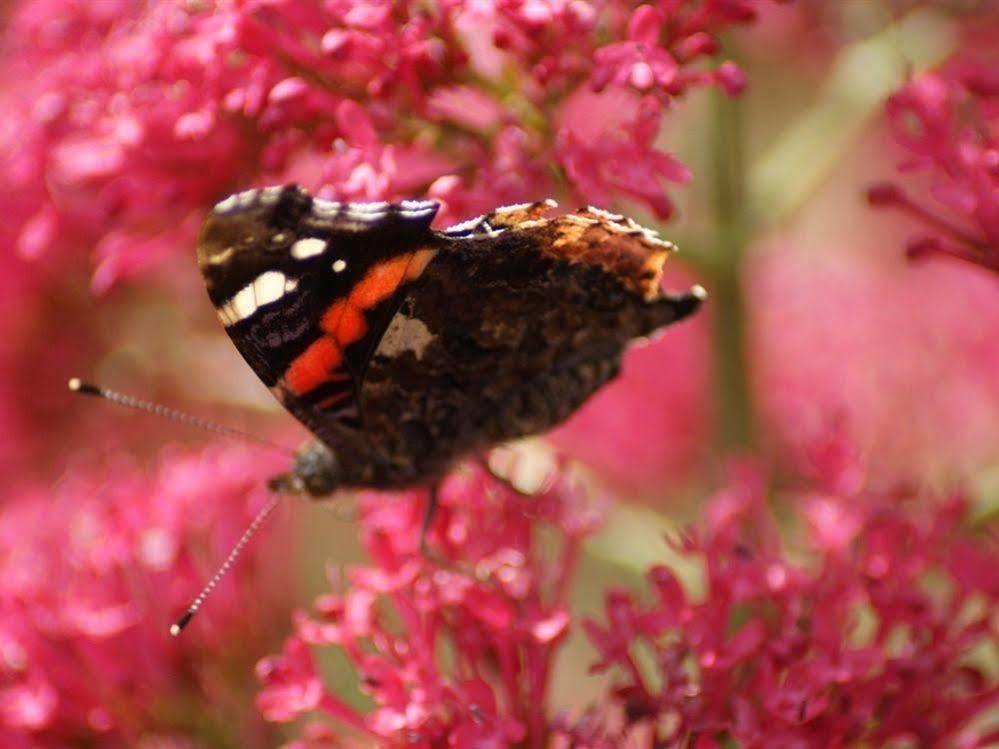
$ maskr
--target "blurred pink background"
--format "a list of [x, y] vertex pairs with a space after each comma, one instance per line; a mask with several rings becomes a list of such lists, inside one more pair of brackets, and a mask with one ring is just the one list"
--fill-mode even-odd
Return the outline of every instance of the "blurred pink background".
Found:
[[[461, 746], [503, 747], [788, 746], [985, 746], [997, 741], [996, 563], [999, 428], [999, 18], [988, 3], [733, 0], [432, 2], [233, 0], [222, 2], [24, 0], [0, 4], [0, 191], [4, 272], [0, 273], [0, 467], [7, 478], [0, 525], [0, 747]], [[265, 479], [286, 467], [266, 451], [71, 396], [65, 381], [77, 375], [294, 445], [308, 436], [254, 378], [218, 325], [194, 262], [193, 238], [210, 205], [236, 190], [291, 181], [340, 201], [435, 197], [442, 227], [503, 204], [554, 197], [566, 211], [588, 203], [628, 213], [681, 246], [667, 268], [666, 286], [704, 285], [711, 296], [702, 313], [627, 353], [621, 375], [543, 443], [557, 453], [557, 474], [531, 502], [472, 467], [449, 481], [432, 543], [468, 576], [429, 564], [416, 549], [422, 495], [341, 497], [328, 507], [287, 499], [181, 639], [166, 632], [266, 500]]]

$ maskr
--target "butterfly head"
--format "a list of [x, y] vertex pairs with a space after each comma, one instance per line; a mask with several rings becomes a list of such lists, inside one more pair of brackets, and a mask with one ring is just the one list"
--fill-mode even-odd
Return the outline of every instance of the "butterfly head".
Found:
[[325, 445], [318, 441], [311, 441], [302, 446], [296, 453], [294, 465], [291, 472], [276, 476], [270, 480], [269, 485], [272, 490], [307, 495], [314, 498], [326, 498], [340, 486], [341, 478], [340, 464], [335, 454]]

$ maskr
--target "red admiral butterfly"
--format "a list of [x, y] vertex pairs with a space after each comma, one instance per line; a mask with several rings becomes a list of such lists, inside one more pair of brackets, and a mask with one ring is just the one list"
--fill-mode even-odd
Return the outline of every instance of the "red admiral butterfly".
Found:
[[705, 296], [700, 286], [677, 296], [659, 290], [663, 263], [674, 246], [628, 218], [591, 207], [550, 219], [544, 217], [555, 201], [508, 206], [441, 231], [430, 228], [439, 206], [431, 201], [340, 203], [317, 199], [296, 185], [244, 191], [218, 203], [203, 225], [196, 254], [212, 302], [237, 349], [284, 406], [319, 438], [299, 451], [293, 471], [272, 481], [274, 488], [322, 497], [341, 487], [394, 488], [435, 484], [458, 458], [514, 438], [544, 431], [566, 419], [594, 392], [617, 374], [626, 345], [696, 311]]
[[[512, 439], [547, 430], [567, 418], [597, 389], [616, 375], [627, 345], [695, 312], [706, 295], [699, 286], [677, 296], [660, 291], [662, 267], [673, 245], [627, 218], [591, 207], [551, 219], [544, 218], [554, 201], [507, 206], [440, 232], [430, 228], [439, 206], [431, 201], [340, 203], [317, 199], [294, 185], [241, 192], [218, 203], [201, 229], [196, 255], [211, 299], [236, 348], [286, 408], [319, 438], [297, 452], [293, 469], [269, 482], [273, 490], [325, 497], [340, 487], [394, 488], [430, 486], [421, 535], [422, 547], [436, 507], [436, 483], [459, 458]], [[175, 410], [71, 378], [70, 390], [233, 436], [257, 438]], [[169, 631], [179, 635], [277, 503], [277, 495], [255, 517], [221, 566]]]

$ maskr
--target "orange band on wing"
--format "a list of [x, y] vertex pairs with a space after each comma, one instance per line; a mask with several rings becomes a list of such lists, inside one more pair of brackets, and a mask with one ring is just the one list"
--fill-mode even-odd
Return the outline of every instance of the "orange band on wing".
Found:
[[303, 353], [293, 360], [286, 373], [284, 378], [287, 385], [293, 392], [300, 395], [310, 391], [331, 379], [335, 371], [342, 364], [342, 352], [340, 347], [334, 339], [328, 336], [323, 336], [310, 345]]
[[431, 260], [437, 255], [437, 249], [424, 249], [419, 250], [412, 254], [411, 259], [405, 272], [405, 280], [409, 281], [418, 278], [423, 272]]
[[[409, 253], [373, 265], [352, 290], [349, 296], [334, 303], [324, 314], [320, 322], [321, 329], [334, 338], [342, 349], [362, 339], [367, 332], [368, 328], [365, 312], [391, 296], [406, 278], [411, 277], [407, 271], [415, 253]], [[420, 271], [425, 267], [426, 261], [420, 263]], [[424, 255], [424, 251], [415, 254]]]
[[334, 338], [342, 348], [361, 339], [367, 331], [367, 323], [363, 310], [352, 304], [350, 299], [337, 302], [324, 314], [320, 322], [321, 329]]
[[[369, 332], [365, 312], [393, 295], [403, 282], [419, 277], [437, 251], [432, 249], [423, 249], [415, 252], [397, 256], [373, 265], [351, 291], [348, 297], [337, 301], [329, 307], [320, 320], [320, 328], [325, 334], [311, 345], [291, 363], [284, 377], [287, 387], [300, 396], [328, 382], [349, 379], [349, 375], [339, 370], [343, 363], [343, 353], [346, 347], [362, 339]], [[347, 397], [348, 393], [337, 393], [318, 406], [325, 407]]]
[[350, 300], [353, 305], [365, 309], [371, 308], [392, 295], [403, 281], [408, 266], [413, 253], [408, 253], [378, 263], [371, 267], [359, 283], [355, 286], [350, 295]]

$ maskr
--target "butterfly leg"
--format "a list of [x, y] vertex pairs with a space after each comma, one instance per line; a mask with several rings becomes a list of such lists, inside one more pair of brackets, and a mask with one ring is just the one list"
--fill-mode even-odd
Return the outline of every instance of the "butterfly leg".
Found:
[[436, 516], [439, 505], [439, 484], [435, 483], [429, 487], [427, 494], [427, 502], [424, 511], [421, 527], [419, 548], [421, 557], [427, 562], [439, 568], [463, 575], [481, 582], [491, 583], [477, 575], [475, 571], [467, 562], [459, 560], [452, 560], [436, 549], [431, 548], [427, 542], [428, 533]]

